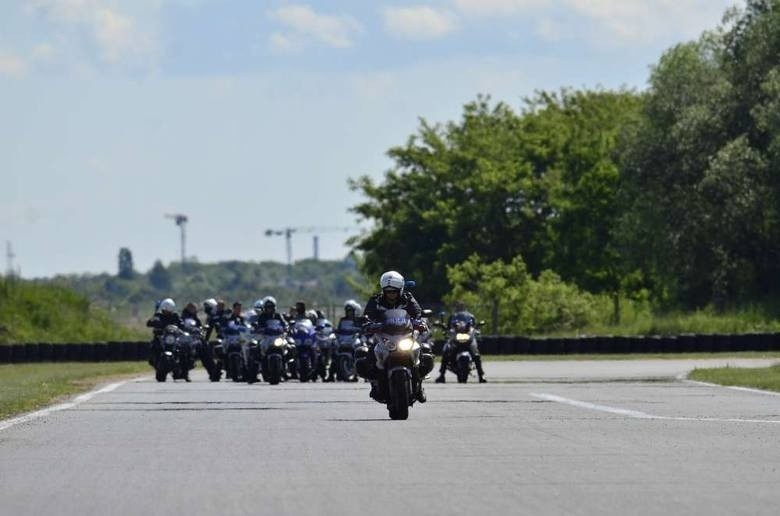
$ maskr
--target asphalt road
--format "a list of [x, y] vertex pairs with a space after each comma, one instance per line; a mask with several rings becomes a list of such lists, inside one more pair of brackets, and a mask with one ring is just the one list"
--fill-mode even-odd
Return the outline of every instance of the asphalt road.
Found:
[[[780, 510], [780, 396], [681, 382], [674, 378], [695, 364], [712, 365], [711, 361], [487, 363], [491, 384], [427, 384], [429, 403], [412, 407], [409, 421], [389, 421], [384, 407], [368, 399], [366, 384], [284, 384], [279, 386], [209, 383], [201, 371], [193, 383], [159, 384], [149, 379], [129, 383], [70, 408], [0, 431], [0, 515], [274, 514], [394, 515], [443, 514], [778, 514]], [[730, 360], [733, 365], [762, 365], [767, 362]]]

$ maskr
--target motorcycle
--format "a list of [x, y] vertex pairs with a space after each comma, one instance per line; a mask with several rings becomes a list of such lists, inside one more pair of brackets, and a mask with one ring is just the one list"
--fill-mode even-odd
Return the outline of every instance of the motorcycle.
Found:
[[447, 343], [449, 358], [446, 368], [455, 374], [459, 383], [467, 383], [469, 377], [474, 367], [474, 362], [472, 356], [473, 349], [476, 349], [476, 338], [478, 334], [478, 330], [470, 325], [467, 321], [461, 320], [456, 320], [452, 322], [452, 326], [449, 331], [449, 339]]
[[161, 352], [155, 364], [155, 377], [158, 382], [165, 382], [169, 373], [171, 374], [174, 381], [178, 379], [184, 379], [189, 382], [190, 381], [188, 376], [190, 359], [189, 356], [189, 343], [185, 343], [182, 337], [184, 332], [174, 325], [170, 325], [165, 328], [160, 336]]
[[352, 320], [344, 320], [337, 330], [335, 335], [336, 341], [336, 353], [334, 358], [335, 362], [336, 377], [338, 381], [351, 382], [357, 381], [357, 376], [355, 366], [355, 350], [364, 344], [360, 336], [359, 329]]
[[378, 387], [380, 391], [378, 398], [384, 399], [391, 419], [396, 420], [408, 420], [409, 411], [422, 387], [422, 375], [427, 374], [432, 367], [432, 356], [421, 364], [422, 348], [418, 341], [419, 331], [415, 328], [406, 310], [388, 310], [384, 314], [381, 322], [370, 325], [369, 329], [374, 335], [375, 342], [374, 353], [379, 369]]
[[282, 322], [274, 319], [268, 320], [262, 330], [262, 336], [259, 342], [259, 348], [263, 379], [272, 385], [278, 385], [286, 376], [286, 369], [288, 350], [288, 342], [285, 336], [285, 330]]
[[294, 370], [291, 372], [293, 376], [297, 376], [300, 382], [316, 381], [317, 376], [316, 366], [318, 362], [319, 349], [318, 351], [315, 329], [311, 321], [307, 319], [303, 319], [295, 322], [292, 333], [292, 338], [295, 342], [297, 357], [293, 364]]
[[[236, 382], [246, 381], [248, 377], [246, 369], [252, 341], [250, 337], [250, 328], [246, 326], [231, 324], [223, 330], [223, 337], [219, 342], [225, 358], [225, 362], [226, 378], [229, 378]], [[254, 344], [256, 347], [256, 340]]]
[[333, 332], [333, 328], [332, 323], [328, 320], [323, 318], [316, 321], [315, 330], [317, 343], [317, 347], [319, 351], [317, 365], [317, 375], [324, 381], [333, 381], [329, 374], [331, 367], [331, 363], [334, 352], [336, 337]]

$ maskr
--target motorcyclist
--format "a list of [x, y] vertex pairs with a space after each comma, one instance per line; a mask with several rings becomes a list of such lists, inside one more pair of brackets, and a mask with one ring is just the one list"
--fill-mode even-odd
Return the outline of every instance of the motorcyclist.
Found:
[[213, 298], [209, 298], [203, 302], [204, 311], [207, 318], [207, 328], [204, 340], [208, 342], [213, 331], [216, 331], [217, 337], [221, 337], [221, 323], [225, 316], [225, 303], [223, 299], [217, 300]]
[[159, 339], [164, 329], [169, 325], [174, 325], [181, 328], [182, 321], [179, 315], [175, 311], [176, 306], [174, 300], [170, 298], [166, 298], [159, 302], [156, 313], [146, 323], [147, 327], [153, 328], [153, 334], [148, 361], [150, 365], [155, 366], [162, 351], [162, 344]]
[[[285, 328], [289, 325], [283, 315], [277, 311], [277, 303], [275, 298], [271, 296], [268, 296], [263, 299], [263, 306], [261, 311], [254, 322], [255, 327], [260, 330], [265, 327], [266, 323], [272, 319], [280, 321]], [[255, 306], [255, 310], [257, 310], [257, 303]]]
[[224, 332], [228, 332], [237, 331], [237, 328], [241, 326], [246, 326], [246, 320], [242, 314], [242, 304], [237, 301], [233, 303], [231, 313], [225, 317], [221, 323]]
[[[395, 271], [388, 271], [381, 275], [380, 280], [381, 292], [370, 298], [366, 304], [364, 319], [367, 324], [381, 322], [384, 314], [387, 310], [400, 309], [405, 310], [413, 321], [419, 321], [422, 316], [422, 310], [419, 304], [411, 293], [405, 289], [405, 281], [402, 275]], [[378, 374], [379, 370], [375, 359], [371, 359], [375, 356], [373, 350], [375, 343], [371, 338], [367, 358], [357, 369], [360, 375], [370, 380], [376, 380], [376, 384], [372, 381], [370, 397], [378, 401], [383, 401], [387, 391], [387, 379], [385, 374]], [[426, 402], [425, 392], [420, 381], [414, 393], [418, 401]], [[430, 369], [420, 376], [425, 376]]]
[[268, 296], [266, 296], [255, 301], [253, 305], [253, 312], [247, 319], [248, 325], [255, 327], [259, 318], [264, 311], [265, 302]]
[[[474, 315], [466, 310], [465, 305], [462, 301], [457, 301], [454, 307], [454, 311], [448, 319], [447, 325], [447, 329], [452, 329], [455, 322], [460, 321], [464, 321], [468, 328], [475, 328], [477, 325]], [[476, 339], [473, 339], [469, 352], [475, 364], [477, 371], [480, 383], [487, 383], [482, 365], [481, 357]], [[447, 366], [451, 357], [451, 349], [447, 341], [442, 351], [442, 356], [440, 369], [440, 373], [436, 380], [436, 383], [445, 383], [445, 374]]]

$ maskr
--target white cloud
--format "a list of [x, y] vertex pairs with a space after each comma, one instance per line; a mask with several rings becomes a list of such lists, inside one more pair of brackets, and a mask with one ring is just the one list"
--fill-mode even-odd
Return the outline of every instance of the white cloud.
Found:
[[449, 11], [438, 9], [425, 5], [406, 7], [388, 7], [383, 10], [384, 23], [387, 31], [399, 37], [410, 39], [434, 39], [442, 37], [456, 29], [457, 25], [456, 16]]
[[26, 5], [28, 13], [39, 13], [53, 22], [63, 25], [78, 27], [89, 32], [99, 50], [101, 60], [111, 65], [127, 60], [141, 60], [154, 56], [156, 44], [151, 33], [141, 29], [135, 18], [114, 8], [105, 0], [29, 0]]
[[275, 10], [271, 13], [271, 17], [286, 27], [289, 31], [285, 33], [275, 33], [270, 36], [269, 43], [275, 50], [296, 48], [308, 40], [313, 40], [335, 48], [346, 48], [353, 45], [353, 38], [363, 30], [361, 24], [351, 16], [343, 16], [319, 14], [309, 7], [304, 5], [289, 5]]
[[302, 49], [302, 45], [288, 36], [279, 32], [274, 32], [269, 37], [270, 48], [276, 52], [283, 53], [295, 52]]
[[451, 0], [454, 7], [463, 18], [495, 18], [509, 16], [539, 16], [540, 20], [536, 22], [536, 33], [547, 40], [556, 40], [565, 36], [586, 39], [593, 43], [610, 46], [629, 44], [645, 44], [660, 41], [666, 42], [670, 38], [695, 38], [701, 31], [713, 27], [720, 19], [724, 11], [732, 4], [733, 0]]
[[482, 16], [498, 16], [517, 13], [531, 9], [543, 7], [551, 7], [558, 3], [558, 0], [453, 0], [456, 8], [466, 14], [470, 14]]
[[0, 76], [7, 76], [17, 78], [25, 76], [28, 68], [27, 63], [21, 58], [13, 54], [7, 53], [0, 51]]

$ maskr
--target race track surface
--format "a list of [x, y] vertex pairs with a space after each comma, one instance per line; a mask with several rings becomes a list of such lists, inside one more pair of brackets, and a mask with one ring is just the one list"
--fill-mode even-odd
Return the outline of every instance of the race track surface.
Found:
[[[679, 381], [674, 378], [697, 365], [716, 365], [724, 361], [575, 362], [486, 363], [490, 384], [444, 384], [426, 383], [429, 403], [413, 407], [408, 421], [389, 421], [385, 407], [369, 400], [367, 384], [302, 384], [291, 382], [279, 386], [209, 383], [200, 369], [191, 383], [156, 383], [150, 378], [131, 382], [68, 409], [0, 430], [0, 515], [289, 514], [376, 515], [525, 514], [719, 514], [772, 515], [780, 513], [780, 396]], [[728, 360], [733, 365], [766, 365], [766, 361]]]

